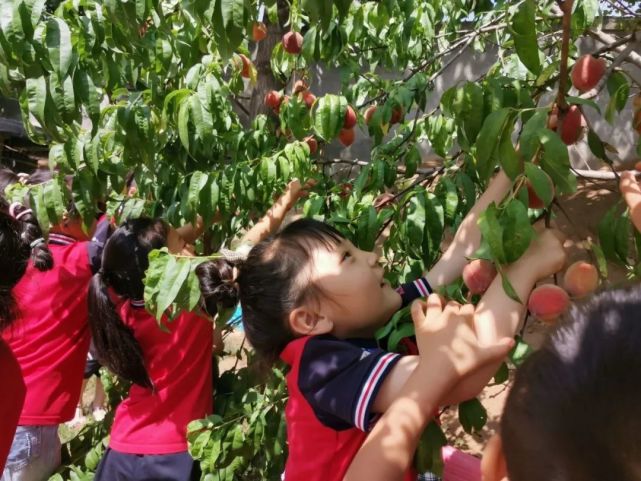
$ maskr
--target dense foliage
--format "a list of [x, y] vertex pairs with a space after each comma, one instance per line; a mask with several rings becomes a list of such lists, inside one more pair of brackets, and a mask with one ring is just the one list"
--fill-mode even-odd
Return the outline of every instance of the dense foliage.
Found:
[[[159, 317], [170, 307], [194, 309], [199, 298], [193, 268], [256, 220], [291, 178], [317, 178], [319, 183], [302, 207], [302, 214], [328, 220], [363, 249], [381, 247], [388, 279], [395, 282], [413, 278], [438, 259], [445, 232], [455, 230], [498, 165], [514, 180], [514, 191], [503, 203], [489, 207], [479, 224], [484, 239], [477, 256], [494, 261], [498, 269], [522, 256], [535, 234], [530, 221], [553, 212], [554, 195], [571, 193], [577, 188], [562, 130], [551, 126], [551, 114], [560, 118], [571, 108], [596, 109], [611, 123], [627, 105], [636, 85], [620, 66], [630, 55], [640, 14], [631, 3], [613, 2], [623, 34], [598, 52], [610, 65], [596, 88], [583, 93], [571, 89], [567, 67], [578, 57], [574, 40], [603, 23], [598, 0], [565, 1], [566, 15], [555, 1], [421, 0], [266, 2], [261, 8], [255, 0], [66, 0], [48, 11], [44, 0], [0, 0], [0, 92], [19, 100], [25, 126], [32, 140], [50, 146], [49, 163], [59, 172], [53, 182], [30, 188], [19, 186], [8, 193], [17, 198], [28, 195], [45, 231], [63, 214], [70, 195], [87, 224], [101, 202], [118, 220], [143, 214], [164, 216], [177, 226], [203, 216], [208, 227], [195, 259], [175, 258], [162, 251], [153, 253], [145, 294], [148, 309]], [[191, 453], [201, 462], [206, 479], [276, 479], [282, 469], [285, 452], [283, 410], [285, 395], [280, 368], [264, 383], [251, 368], [242, 367], [224, 373], [218, 383], [216, 415], [190, 425]], [[624, 264], [636, 276], [641, 242], [630, 243], [630, 223], [619, 205], [601, 222], [600, 243], [591, 245], [603, 276], [607, 277], [606, 259]], [[482, 76], [453, 86], [428, 110], [437, 77], [465, 53], [497, 49], [497, 60]], [[359, 131], [371, 138], [371, 156], [365, 161], [328, 155], [343, 129], [348, 106], [356, 113]], [[307, 103], [304, 95], [292, 93], [297, 80], [309, 81], [313, 67], [320, 64], [340, 78], [340, 88]], [[418, 456], [421, 467], [438, 468], [437, 446], [445, 441], [439, 427], [432, 423]], [[482, 428], [486, 417], [478, 400], [460, 406], [461, 423], [469, 431]], [[83, 445], [99, 446], [88, 453], [84, 465], [66, 474], [72, 479], [90, 479], [104, 430]], [[390, 336], [391, 347], [413, 331], [406, 312], [399, 313], [381, 335]], [[588, 127], [587, 143], [595, 156], [612, 165], [612, 147]], [[289, 29], [304, 35], [300, 54], [287, 53], [279, 37]], [[274, 87], [289, 96], [274, 111], [262, 106], [263, 96]], [[430, 169], [420, 163], [426, 144], [443, 161]], [[252, 30], [261, 19], [268, 25], [267, 39], [253, 43]], [[461, 282], [448, 287], [448, 296], [463, 300], [467, 294]], [[543, 202], [539, 209], [529, 209], [527, 184]], [[608, 93], [608, 108], [603, 113], [592, 98]], [[137, 193], [128, 196], [126, 179], [135, 178]], [[74, 174], [71, 193], [63, 186], [65, 174]], [[496, 376], [499, 383], [507, 379], [505, 366]], [[317, 152], [310, 146], [309, 135], [321, 144]], [[508, 278], [504, 278], [506, 292], [513, 293]], [[555, 96], [556, 106], [541, 100]], [[210, 222], [218, 211], [222, 220]], [[520, 344], [517, 361], [526, 348]]]

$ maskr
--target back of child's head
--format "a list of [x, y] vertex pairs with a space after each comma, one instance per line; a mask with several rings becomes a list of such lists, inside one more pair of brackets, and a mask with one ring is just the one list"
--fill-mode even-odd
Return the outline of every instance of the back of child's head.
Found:
[[5, 201], [0, 198], [0, 315], [0, 330], [8, 326], [17, 314], [15, 301], [11, 291], [21, 278], [26, 269], [31, 250], [23, 235], [22, 224], [7, 214]]
[[235, 279], [230, 265], [225, 261], [208, 262], [200, 265], [197, 271], [200, 279], [204, 301], [212, 307], [218, 303], [224, 306], [233, 306], [239, 299], [242, 307], [242, 319], [247, 338], [259, 355], [268, 362], [275, 361], [287, 343], [295, 338], [288, 324], [288, 315], [296, 308], [307, 302], [320, 299], [321, 294], [309, 277], [313, 251], [318, 247], [330, 249], [342, 242], [344, 236], [327, 224], [311, 219], [300, 219], [290, 224], [277, 234], [261, 242], [252, 248], [245, 261], [237, 264], [238, 274]]
[[151, 387], [151, 382], [145, 367], [142, 350], [129, 327], [124, 324], [117, 311], [112, 294], [131, 300], [143, 299], [144, 289], [143, 279], [148, 266], [148, 254], [154, 249], [160, 249], [166, 245], [167, 227], [161, 219], [140, 218], [126, 221], [114, 231], [105, 244], [102, 256], [101, 269], [93, 276], [89, 291], [89, 321], [95, 348], [102, 363], [118, 375], [144, 387]]
[[510, 481], [539, 481], [545, 479], [560, 481], [617, 480], [641, 480], [641, 290], [637, 288], [607, 291], [596, 295], [584, 304], [573, 308], [568, 317], [550, 336], [541, 349], [532, 354], [517, 371], [514, 384], [506, 403], [501, 424], [502, 445]]

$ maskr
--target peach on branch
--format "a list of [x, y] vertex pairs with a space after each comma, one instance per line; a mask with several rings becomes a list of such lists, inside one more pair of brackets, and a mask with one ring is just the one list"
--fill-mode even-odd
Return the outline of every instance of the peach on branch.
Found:
[[570, 302], [569, 297], [566, 291], [560, 287], [553, 284], [546, 284], [535, 288], [531, 293], [528, 302], [528, 310], [536, 317], [542, 321], [548, 323], [552, 323], [556, 321], [560, 315], [562, 315], [568, 307]]
[[597, 269], [593, 264], [583, 261], [577, 261], [568, 267], [564, 275], [564, 280], [563, 284], [566, 291], [573, 297], [580, 298], [595, 291], [599, 283], [599, 277]]
[[492, 262], [482, 259], [474, 259], [465, 266], [462, 272], [463, 281], [471, 294], [481, 294], [485, 292], [495, 278], [497, 274], [496, 268]]
[[573, 68], [571, 73], [572, 83], [579, 91], [584, 92], [588, 91], [595, 87], [605, 72], [605, 61], [590, 55], [584, 55], [578, 59]]

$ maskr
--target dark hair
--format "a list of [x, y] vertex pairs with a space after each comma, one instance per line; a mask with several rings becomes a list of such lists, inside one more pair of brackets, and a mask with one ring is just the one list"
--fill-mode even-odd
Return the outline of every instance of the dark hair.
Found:
[[5, 197], [5, 191], [7, 187], [14, 184], [19, 182], [19, 178], [17, 174], [9, 168], [5, 167], [0, 167], [0, 197]]
[[0, 266], [3, 266], [0, 270], [0, 331], [8, 326], [13, 320], [17, 313], [16, 308], [16, 304], [11, 291], [23, 275], [27, 267], [30, 251], [29, 244], [24, 241], [21, 224], [14, 219], [3, 210], [0, 210]]
[[252, 248], [246, 261], [237, 265], [239, 271], [235, 285], [232, 280], [230, 266], [226, 261], [209, 262], [199, 265], [198, 272], [201, 282], [201, 290], [205, 303], [213, 306], [218, 302], [231, 307], [236, 301], [236, 291], [242, 307], [242, 319], [247, 338], [259, 355], [269, 362], [275, 361], [284, 347], [295, 337], [289, 328], [287, 318], [290, 312], [310, 299], [317, 298], [321, 293], [310, 281], [300, 278], [310, 263], [313, 249], [319, 245], [330, 249], [343, 241], [343, 236], [330, 225], [311, 219], [300, 219], [290, 224], [276, 235], [261, 242]]
[[[5, 211], [18, 220], [21, 226], [22, 231], [21, 238], [29, 245], [33, 244], [33, 248], [31, 248], [31, 258], [34, 265], [38, 270], [43, 271], [50, 270], [53, 266], [53, 257], [47, 245], [44, 241], [42, 231], [32, 210], [29, 208], [28, 199], [24, 199], [22, 203], [14, 203], [7, 207]], [[18, 182], [19, 178], [14, 172], [6, 168], [0, 169], [0, 197], [4, 200], [4, 190], [9, 186]]]
[[89, 322], [98, 357], [104, 365], [121, 377], [144, 387], [152, 388], [152, 384], [144, 364], [143, 352], [131, 329], [124, 324], [109, 293], [110, 288], [119, 296], [133, 300], [142, 299], [144, 292], [143, 278], [148, 267], [148, 254], [154, 249], [160, 249], [166, 245], [167, 227], [161, 219], [139, 218], [126, 221], [110, 236], [105, 245], [102, 257], [102, 267], [92, 278], [89, 291]]
[[516, 373], [514, 385], [508, 397], [501, 422], [503, 446], [510, 481], [553, 479], [557, 481], [586, 481], [595, 479], [638, 480], [641, 470], [641, 290], [637, 288], [607, 291], [594, 296], [584, 305], [573, 308], [567, 321], [561, 324], [546, 341], [541, 349], [531, 355]]

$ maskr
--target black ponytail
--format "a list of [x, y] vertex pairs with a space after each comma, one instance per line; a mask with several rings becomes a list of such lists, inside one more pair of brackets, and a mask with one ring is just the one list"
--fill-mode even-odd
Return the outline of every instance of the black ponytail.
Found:
[[238, 302], [238, 288], [234, 279], [234, 266], [226, 260], [221, 259], [213, 261], [208, 261], [201, 264], [196, 268], [196, 274], [199, 280], [200, 287], [204, 308], [209, 315], [213, 317], [217, 312], [219, 305], [225, 308], [230, 308], [235, 306]]
[[124, 324], [115, 309], [114, 305], [109, 296], [108, 286], [104, 283], [103, 273], [99, 272], [93, 276], [90, 286], [89, 295], [89, 315], [92, 338], [101, 362], [119, 376], [143, 387], [152, 388], [152, 383], [145, 367], [142, 350], [131, 329]]
[[110, 289], [116, 295], [128, 300], [138, 300], [143, 298], [144, 290], [143, 279], [148, 266], [148, 255], [151, 250], [166, 246], [167, 228], [164, 222], [158, 219], [140, 218], [126, 221], [111, 235], [104, 247], [101, 270], [93, 277], [89, 291], [89, 322], [95, 347], [100, 361], [107, 367], [123, 378], [147, 388], [153, 387], [145, 366], [143, 352], [131, 329], [125, 325], [116, 311], [116, 307], [110, 295]]
[[11, 205], [11, 213], [20, 223], [22, 227], [22, 231], [21, 235], [23, 240], [31, 247], [31, 257], [34, 267], [41, 271], [45, 271], [50, 270], [53, 266], [53, 256], [44, 240], [42, 231], [32, 210], [21, 204], [15, 203]]
[[17, 315], [16, 303], [11, 291], [25, 272], [30, 254], [29, 244], [25, 243], [21, 236], [21, 230], [20, 223], [11, 217], [6, 211], [6, 204], [3, 199], [0, 199], [1, 206], [0, 213], [0, 266], [3, 266], [0, 270], [0, 331], [8, 326]]

